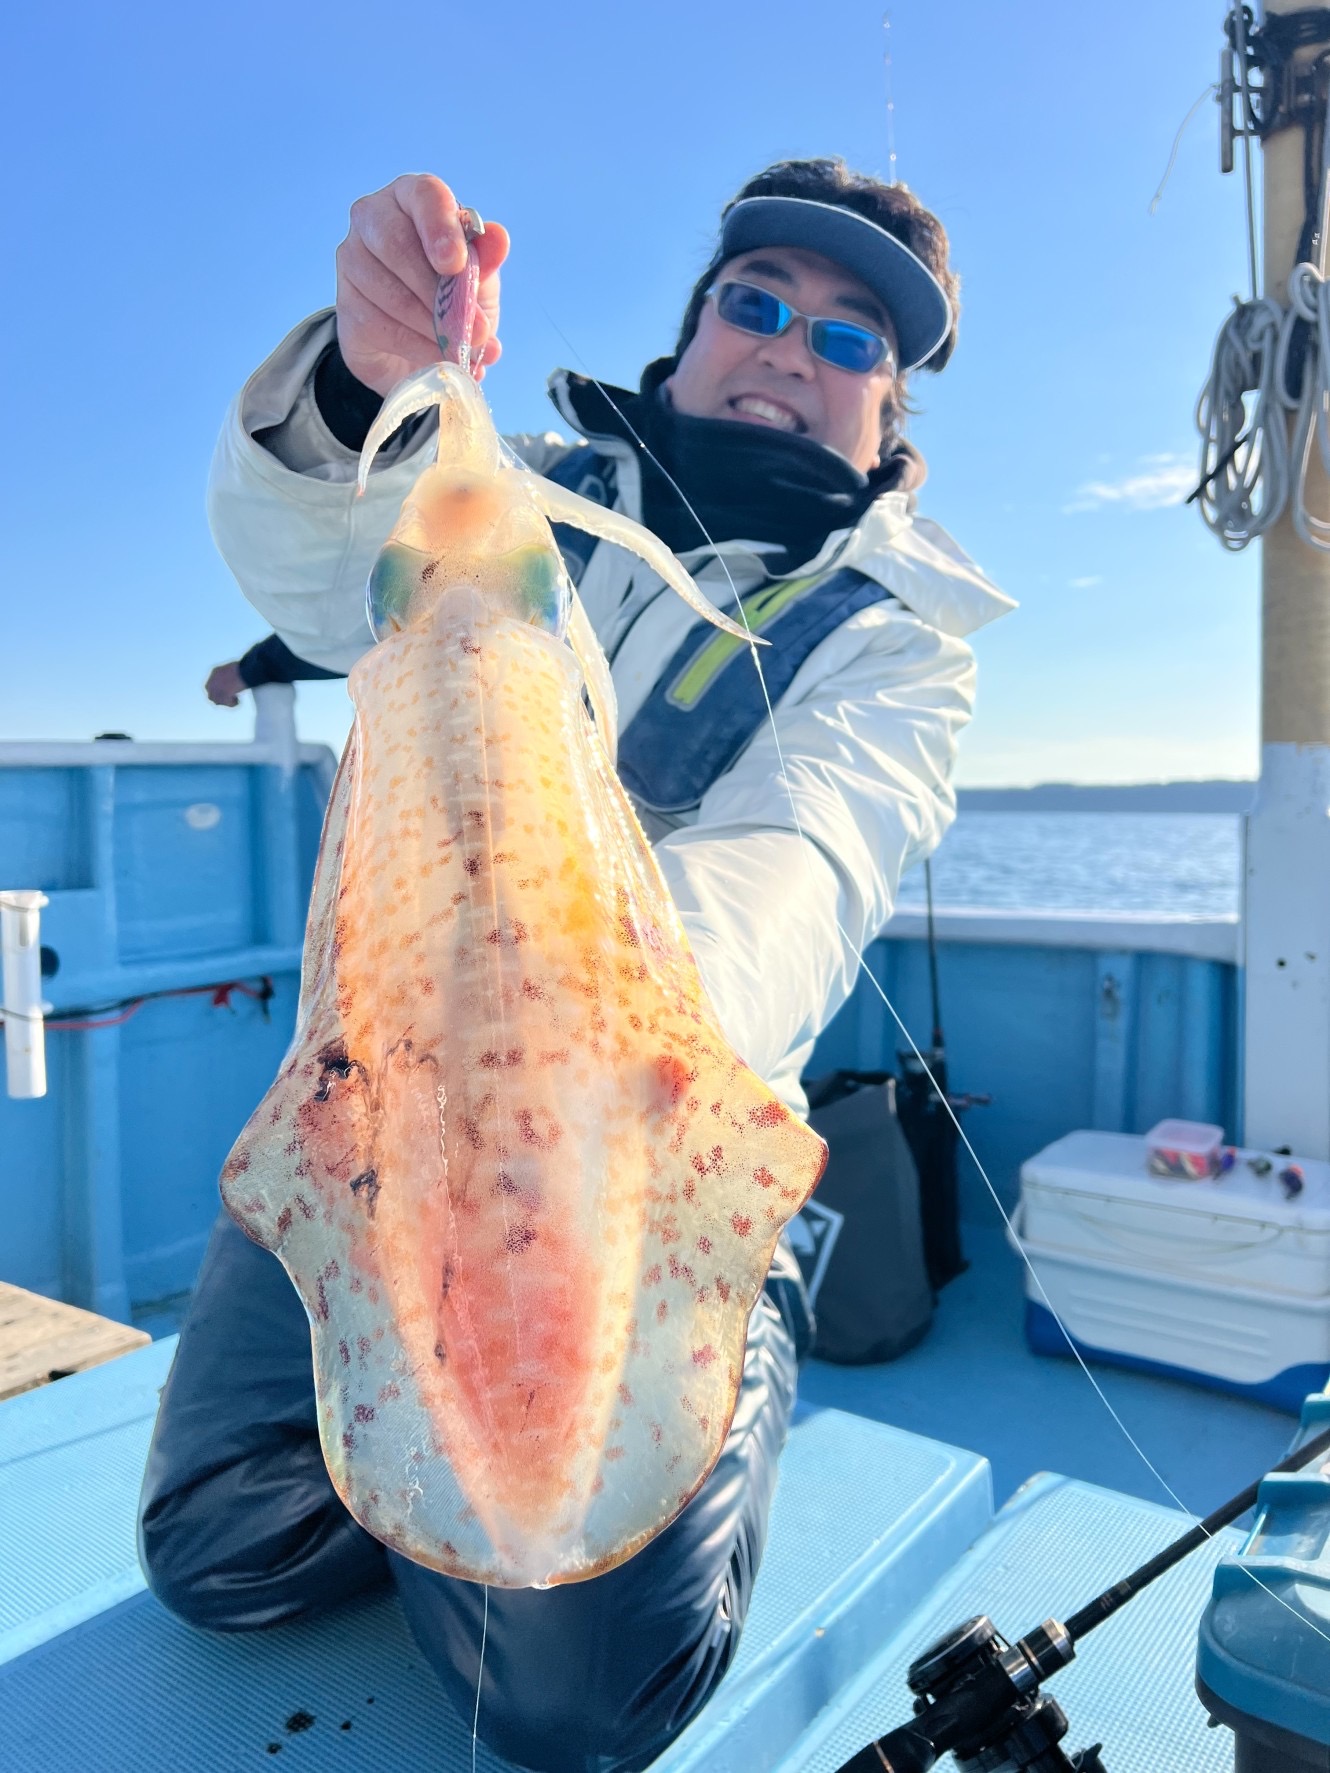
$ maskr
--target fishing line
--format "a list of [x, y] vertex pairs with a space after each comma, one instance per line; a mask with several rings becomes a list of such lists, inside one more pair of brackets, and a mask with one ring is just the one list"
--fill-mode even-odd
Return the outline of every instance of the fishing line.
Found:
[[[1011, 1239], [1020, 1252], [1077, 1362], [1117, 1426], [1166, 1494], [1189, 1519], [1195, 1520], [1131, 1434], [1089, 1370], [1048, 1297], [1020, 1243], [999, 1196], [958, 1119], [909, 1032], [854, 941], [836, 917], [835, 925], [848, 950], [856, 954], [859, 970], [867, 977], [910, 1045], [936, 1095], [945, 1107], [997, 1208]], [[722, 568], [749, 638], [749, 649], [757, 671], [771, 733], [776, 750], [781, 780], [788, 799], [795, 830], [808, 863], [807, 841], [800, 822], [758, 649], [744, 606], [726, 560], [682, 488], [638, 433], [607, 390], [588, 369], [588, 375], [639, 446], [669, 480]], [[585, 369], [585, 360], [547, 312], [548, 321]]]
[[[905, 1039], [956, 1130], [1003, 1221], [1011, 1247], [1019, 1254], [1076, 1362], [1115, 1425], [1158, 1484], [1193, 1527], [1203, 1527], [1203, 1521], [1186, 1506], [1132, 1434], [1091, 1371], [1053, 1305], [999, 1195], [952, 1106], [899, 1013], [837, 916], [834, 923], [848, 950], [855, 953], [859, 970], [869, 980]], [[722, 568], [749, 638], [749, 649], [757, 672], [784, 787], [807, 868], [811, 871], [811, 859], [793, 795], [758, 648], [741, 598], [725, 558], [678, 482], [640, 436], [607, 389], [586, 366], [585, 359], [549, 313], [543, 309], [546, 318], [641, 449], [655, 463], [677, 493]], [[1258, 1587], [1329, 1644], [1330, 1635], [1269, 1587], [1246, 1566], [1241, 1566]]]
[[893, 65], [890, 43], [891, 21], [890, 12], [883, 14], [884, 50], [883, 56], [886, 102], [886, 119], [888, 154], [889, 184], [894, 187], [897, 183], [895, 132], [893, 84]]
[[1183, 136], [1192, 119], [1205, 100], [1218, 92], [1216, 83], [1210, 83], [1203, 89], [1185, 115], [1176, 132], [1165, 169], [1148, 208], [1149, 215], [1153, 216], [1157, 211], [1174, 168]]
[[475, 1704], [473, 1715], [473, 1726], [471, 1751], [471, 1773], [476, 1773], [477, 1761], [478, 1721], [488, 1625], [488, 1584], [483, 1584], [484, 1607]]

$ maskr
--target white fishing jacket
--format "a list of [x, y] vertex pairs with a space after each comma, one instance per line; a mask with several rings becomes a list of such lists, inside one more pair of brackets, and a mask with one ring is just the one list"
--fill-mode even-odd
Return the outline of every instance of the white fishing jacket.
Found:
[[[913, 494], [890, 491], [879, 496], [853, 530], [836, 531], [799, 574], [848, 566], [880, 584], [892, 595], [852, 615], [812, 650], [761, 729], [684, 823], [657, 841], [656, 852], [717, 1013], [738, 1053], [799, 1113], [805, 1106], [799, 1079], [816, 1037], [854, 986], [860, 953], [890, 918], [901, 872], [931, 854], [955, 816], [951, 775], [958, 737], [972, 712], [976, 666], [965, 636], [1013, 607], [939, 526], [916, 514]], [[357, 456], [332, 437], [313, 400], [313, 369], [334, 335], [331, 311], [298, 326], [242, 389], [226, 417], [210, 475], [209, 512], [214, 538], [246, 597], [297, 655], [328, 669], [347, 671], [373, 641], [365, 616], [365, 581], [407, 491], [433, 456], [435, 429], [428, 421], [388, 445], [362, 499], [356, 497]], [[628, 725], [697, 619], [688, 607], [630, 554], [603, 543], [592, 552], [579, 592], [611, 664], [622, 729]], [[722, 608], [765, 579], [758, 538], [680, 556], [712, 601]], [[635, 452], [616, 438], [589, 439], [617, 464], [616, 506], [640, 517], [639, 472]], [[548, 469], [572, 446], [553, 433], [509, 440], [536, 471]], [[551, 389], [564, 417], [577, 424], [558, 377]]]

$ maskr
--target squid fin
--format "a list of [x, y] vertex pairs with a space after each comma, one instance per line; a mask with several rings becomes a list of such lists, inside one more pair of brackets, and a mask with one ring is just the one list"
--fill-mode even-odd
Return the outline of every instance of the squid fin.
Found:
[[596, 725], [597, 733], [612, 764], [617, 755], [618, 725], [617, 698], [605, 656], [580, 599], [574, 589], [572, 594], [567, 634], [568, 642], [581, 668]]
[[655, 536], [625, 516], [598, 505], [539, 476], [531, 476], [531, 493], [535, 503], [550, 521], [566, 523], [595, 536], [622, 546], [640, 557], [703, 618], [746, 643], [768, 644], [718, 610], [703, 594], [667, 547]]
[[354, 724], [348, 737], [328, 801], [307, 916], [297, 1019], [298, 1027], [303, 1029], [323, 988], [335, 945], [335, 928], [343, 858], [352, 802], [355, 798], [359, 766], [359, 738]]

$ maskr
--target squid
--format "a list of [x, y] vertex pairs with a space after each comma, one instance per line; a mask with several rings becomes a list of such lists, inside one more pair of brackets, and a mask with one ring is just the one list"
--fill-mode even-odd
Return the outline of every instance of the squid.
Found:
[[478, 386], [458, 362], [443, 362], [402, 384], [388, 399], [362, 452], [361, 485], [382, 442], [415, 412], [439, 408], [438, 458], [417, 480], [374, 567], [367, 595], [375, 643], [349, 675], [355, 718], [330, 798], [312, 890], [294, 1043], [223, 1169], [223, 1201], [244, 1230], [283, 1262], [310, 1316], [321, 1447], [334, 1484], [353, 1515], [383, 1542], [426, 1567], [479, 1583], [539, 1587], [590, 1578], [623, 1562], [677, 1517], [720, 1455], [737, 1401], [748, 1324], [782, 1227], [809, 1197], [825, 1162], [825, 1146], [730, 1049], [658, 866], [614, 769], [615, 696], [605, 660], [564, 568], [549, 524], [573, 524], [635, 552], [706, 619], [744, 638], [649, 532], [526, 471], [500, 440]]

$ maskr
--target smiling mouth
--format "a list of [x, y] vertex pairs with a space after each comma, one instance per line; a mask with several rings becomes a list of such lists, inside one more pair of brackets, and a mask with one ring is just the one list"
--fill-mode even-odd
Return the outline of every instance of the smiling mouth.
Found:
[[741, 419], [766, 425], [794, 434], [803, 434], [807, 429], [805, 422], [788, 407], [756, 395], [742, 395], [729, 400], [727, 404], [734, 415]]

